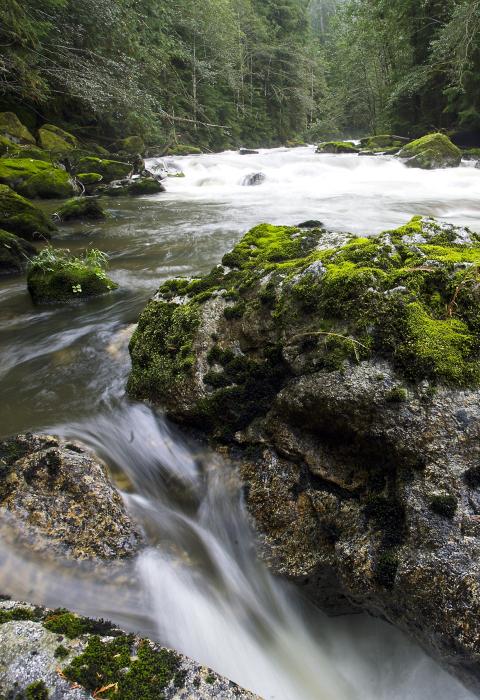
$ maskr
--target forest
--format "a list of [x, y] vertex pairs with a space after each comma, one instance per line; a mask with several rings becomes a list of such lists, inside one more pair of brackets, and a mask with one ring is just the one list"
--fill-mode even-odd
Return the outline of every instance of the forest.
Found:
[[325, 138], [387, 132], [415, 136], [436, 129], [467, 132], [480, 128], [480, 0], [284, 0], [180, 0], [172, 4], [151, 0], [2, 0], [0, 7], [0, 110], [12, 110], [32, 129], [44, 120], [60, 124], [79, 136], [108, 141], [127, 133], [141, 134], [150, 145], [178, 139], [213, 151], [234, 145], [269, 146], [295, 139], [313, 141]]

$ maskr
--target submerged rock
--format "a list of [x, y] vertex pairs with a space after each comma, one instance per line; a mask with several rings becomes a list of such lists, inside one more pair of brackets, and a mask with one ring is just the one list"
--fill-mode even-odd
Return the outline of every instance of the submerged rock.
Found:
[[38, 552], [75, 559], [114, 559], [131, 555], [136, 551], [139, 545], [139, 537], [120, 496], [108, 479], [105, 466], [82, 446], [47, 435], [25, 434], [0, 441], [0, 516], [7, 517], [20, 540], [28, 547]]
[[13, 234], [0, 229], [0, 276], [5, 275], [22, 273], [25, 270], [29, 261], [37, 252], [35, 248], [32, 244]]
[[448, 137], [440, 133], [433, 133], [411, 142], [398, 153], [398, 157], [406, 160], [406, 166], [425, 169], [457, 167], [461, 164], [462, 154], [459, 148], [452, 143]]
[[0, 115], [0, 134], [4, 135], [10, 140], [16, 143], [23, 143], [35, 145], [35, 139], [29, 131], [22, 123], [14, 113], [10, 112], [2, 112]]
[[16, 193], [9, 187], [5, 185], [0, 185], [0, 227], [6, 230], [28, 239], [28, 240], [47, 239], [51, 237], [52, 232], [57, 231], [56, 227], [41, 210], [26, 199]]
[[53, 610], [11, 601], [0, 602], [0, 687], [8, 698], [83, 700], [100, 696], [104, 698], [137, 698], [141, 700], [209, 700], [214, 697], [226, 700], [261, 700], [252, 694], [207, 668], [186, 657], [147, 639], [126, 633], [104, 620], [94, 620], [61, 610]]
[[324, 154], [354, 154], [358, 153], [360, 149], [353, 144], [349, 142], [326, 142], [318, 145], [315, 153]]
[[334, 614], [360, 608], [381, 616], [411, 634], [430, 653], [472, 687], [480, 690], [480, 557], [480, 410], [478, 402], [480, 381], [480, 237], [468, 230], [417, 216], [406, 225], [376, 237], [361, 238], [314, 229], [260, 225], [249, 232], [208, 276], [197, 280], [174, 279], [164, 284], [142, 314], [131, 342], [132, 370], [128, 389], [133, 396], [163, 405], [174, 419], [205, 431], [214, 442], [229, 447], [243, 474], [247, 504], [257, 524], [263, 555], [273, 569], [302, 585], [314, 601]]
[[240, 148], [239, 150], [239, 154], [242, 155], [254, 155], [259, 154], [259, 151], [257, 150], [245, 148]]
[[68, 221], [82, 219], [102, 220], [108, 218], [109, 214], [96, 197], [76, 197], [65, 202], [56, 212], [58, 217], [62, 221]]

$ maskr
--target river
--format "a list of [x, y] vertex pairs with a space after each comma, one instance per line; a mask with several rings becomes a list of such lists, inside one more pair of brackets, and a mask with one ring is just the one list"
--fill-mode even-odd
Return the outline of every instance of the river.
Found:
[[[75, 250], [91, 245], [110, 253], [112, 278], [120, 284], [119, 292], [76, 306], [33, 308], [23, 278], [0, 279], [1, 434], [46, 430], [82, 440], [107, 459], [123, 484], [126, 478], [133, 486], [125, 497], [135, 517], [147, 528], [152, 545], [135, 561], [131, 584], [108, 585], [94, 576], [75, 575], [60, 563], [41, 569], [18, 552], [10, 552], [9, 593], [49, 604], [69, 606], [87, 614], [108, 616], [128, 627], [154, 636], [265, 697], [277, 700], [468, 700], [473, 698], [403, 635], [382, 622], [363, 616], [328, 619], [301, 600], [299, 592], [274, 579], [255, 558], [251, 534], [233, 471], [146, 407], [128, 402], [123, 392], [129, 367], [127, 347], [130, 333], [141, 309], [161, 281], [176, 275], [191, 276], [207, 272], [249, 227], [260, 222], [295, 224], [308, 219], [321, 220], [327, 228], [369, 235], [403, 224], [414, 214], [432, 215], [480, 231], [480, 170], [467, 163], [458, 169], [435, 171], [412, 170], [390, 157], [316, 155], [311, 148], [265, 150], [245, 157], [233, 152], [172, 159], [186, 177], [168, 178], [168, 192], [148, 198], [109, 200], [112, 216], [107, 222], [64, 226], [54, 243]], [[242, 184], [254, 173], [264, 173], [264, 181], [255, 187]]]

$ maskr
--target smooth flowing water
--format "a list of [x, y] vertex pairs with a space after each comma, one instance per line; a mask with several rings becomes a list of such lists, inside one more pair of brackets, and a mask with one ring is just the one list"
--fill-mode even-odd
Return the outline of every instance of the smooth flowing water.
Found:
[[[117, 293], [78, 306], [33, 308], [22, 278], [0, 281], [1, 435], [46, 429], [84, 441], [106, 459], [116, 475], [125, 475], [133, 486], [125, 501], [148, 535], [150, 545], [123, 575], [109, 580], [96, 572], [68, 567], [61, 562], [41, 563], [4, 544], [0, 557], [4, 564], [0, 584], [10, 594], [112, 618], [128, 628], [145, 632], [201, 661], [266, 698], [281, 700], [372, 700], [466, 700], [472, 697], [404, 636], [385, 624], [363, 616], [329, 620], [301, 600], [299, 593], [272, 577], [257, 559], [233, 468], [194, 444], [147, 407], [129, 403], [123, 394], [128, 365], [127, 342], [140, 310], [162, 280], [175, 275], [193, 276], [208, 271], [249, 227], [262, 221], [292, 224], [308, 219], [320, 219], [328, 228], [370, 235], [407, 221], [414, 214], [433, 215], [480, 230], [480, 171], [470, 166], [435, 172], [411, 170], [389, 157], [317, 156], [311, 147], [292, 150], [277, 149], [250, 156], [229, 153], [174, 159], [186, 177], [168, 179], [168, 192], [157, 197], [110, 201], [113, 218], [104, 223], [65, 227], [54, 243], [76, 250], [91, 244], [111, 254], [111, 275], [121, 286]], [[250, 175], [262, 172], [266, 179], [258, 186], [244, 186]]]

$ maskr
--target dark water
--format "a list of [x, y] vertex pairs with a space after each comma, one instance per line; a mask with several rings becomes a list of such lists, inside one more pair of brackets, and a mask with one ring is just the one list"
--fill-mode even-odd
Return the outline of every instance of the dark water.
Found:
[[[363, 698], [381, 700], [465, 700], [471, 697], [403, 636], [382, 623], [361, 617], [330, 621], [303, 607], [299, 597], [270, 576], [256, 560], [233, 472], [211, 455], [205, 454], [149, 409], [127, 402], [123, 391], [129, 367], [127, 343], [140, 311], [161, 281], [176, 275], [193, 276], [207, 272], [249, 227], [261, 221], [294, 224], [306, 219], [322, 219], [329, 228], [371, 234], [403, 223], [415, 214], [435, 215], [480, 229], [480, 172], [468, 167], [431, 173], [411, 170], [389, 158], [360, 158], [349, 156], [314, 156], [312, 149], [277, 150], [250, 157], [228, 154], [177, 159], [187, 177], [168, 181], [169, 193], [149, 198], [112, 200], [108, 204], [113, 218], [103, 223], [63, 227], [53, 244], [76, 250], [92, 245], [110, 253], [111, 275], [121, 287], [110, 295], [78, 305], [35, 308], [30, 300], [23, 277], [0, 281], [0, 435], [49, 429], [89, 443], [136, 487], [127, 502], [138, 520], [147, 525], [152, 545], [135, 564], [138, 600], [129, 609], [130, 591], [115, 590], [91, 576], [73, 575], [58, 561], [55, 570], [22, 559], [22, 553], [7, 552], [18, 559], [10, 593], [108, 616], [154, 635], [268, 698], [295, 700]], [[241, 186], [246, 175], [264, 171], [266, 182], [258, 187]], [[178, 502], [172, 485], [179, 481], [192, 496], [188, 502]]]

